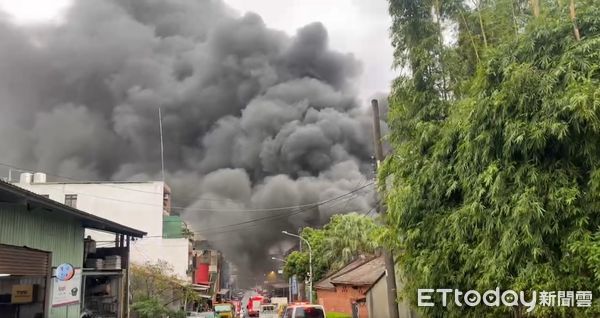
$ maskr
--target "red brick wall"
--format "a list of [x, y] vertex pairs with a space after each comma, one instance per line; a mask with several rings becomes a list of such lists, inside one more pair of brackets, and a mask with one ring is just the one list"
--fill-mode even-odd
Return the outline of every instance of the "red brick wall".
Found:
[[[369, 287], [354, 288], [348, 285], [337, 285], [335, 290], [317, 290], [317, 302], [325, 307], [326, 312], [339, 312], [351, 315], [352, 313], [351, 303], [357, 299], [360, 299], [365, 297], [363, 293]], [[368, 318], [368, 309], [365, 302], [360, 304], [359, 310], [360, 318]]]

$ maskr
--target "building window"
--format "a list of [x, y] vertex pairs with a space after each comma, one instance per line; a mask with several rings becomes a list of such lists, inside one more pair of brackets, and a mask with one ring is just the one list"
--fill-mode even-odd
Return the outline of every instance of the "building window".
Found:
[[66, 194], [65, 197], [65, 205], [75, 208], [76, 208], [77, 204], [77, 195], [75, 194]]

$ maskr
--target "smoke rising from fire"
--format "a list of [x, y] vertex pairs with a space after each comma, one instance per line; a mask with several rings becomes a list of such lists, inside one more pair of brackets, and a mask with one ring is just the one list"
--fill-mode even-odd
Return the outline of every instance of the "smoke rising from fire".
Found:
[[361, 64], [351, 55], [329, 49], [327, 32], [321, 23], [308, 24], [292, 35], [268, 28], [257, 14], [238, 15], [219, 0], [75, 0], [61, 25], [17, 27], [0, 17], [0, 129], [0, 160], [79, 179], [94, 180], [151, 180], [160, 177], [160, 154], [157, 112], [160, 106], [163, 115], [166, 179], [172, 188], [175, 204], [186, 207], [181, 213], [199, 235], [209, 240], [240, 266], [256, 272], [269, 263], [268, 253], [282, 251], [280, 230], [325, 223], [333, 213], [355, 210], [365, 212], [374, 204], [369, 188], [318, 207], [274, 210], [279, 207], [302, 206], [334, 198], [367, 184], [372, 170], [371, 120], [367, 111], [359, 107], [352, 82], [361, 72]]

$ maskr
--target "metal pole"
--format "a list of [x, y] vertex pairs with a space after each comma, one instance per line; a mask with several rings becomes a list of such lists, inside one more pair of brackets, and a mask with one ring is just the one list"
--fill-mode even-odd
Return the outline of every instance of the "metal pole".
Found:
[[[399, 318], [398, 304], [396, 302], [397, 292], [394, 261], [392, 252], [384, 249], [383, 254], [385, 262], [388, 299], [388, 311], [390, 315], [390, 318]], [[371, 101], [373, 113], [373, 128], [375, 151], [377, 162], [377, 169], [384, 159], [380, 123], [380, 117], [378, 104], [378, 100], [374, 99]], [[383, 200], [384, 196], [380, 193], [379, 195], [380, 199], [380, 203], [379, 208], [382, 215], [386, 215], [386, 206]]]
[[162, 120], [161, 110], [159, 106], [158, 113], [159, 111], [159, 120], [160, 140], [161, 160], [161, 169], [162, 179], [163, 185], [165, 181], [164, 162], [164, 152], [163, 139]]
[[[302, 241], [299, 236], [299, 251], [302, 252], [303, 248], [302, 243]], [[298, 229], [298, 233], [301, 234], [302, 232], [302, 227], [299, 227]]]
[[309, 300], [311, 304], [313, 300], [312, 289], [313, 285], [312, 280], [313, 280], [312, 259], [312, 248], [308, 240], [299, 235], [293, 234], [286, 231], [282, 231], [283, 234], [291, 236], [296, 237], [305, 242], [309, 249], [309, 289], [310, 291]]
[[305, 242], [309, 249], [309, 297], [309, 301], [312, 305], [313, 301], [312, 288], [313, 282], [313, 278], [312, 259], [312, 248], [309, 242], [305, 239], [300, 236], [301, 239]]
[[129, 304], [131, 297], [131, 293], [130, 266], [130, 261], [131, 259], [130, 254], [131, 238], [128, 234], [126, 238], [127, 259], [126, 275], [127, 281], [127, 295], [125, 299], [124, 300], [124, 304], [126, 307], [126, 317], [129, 318], [130, 316], [130, 304]]

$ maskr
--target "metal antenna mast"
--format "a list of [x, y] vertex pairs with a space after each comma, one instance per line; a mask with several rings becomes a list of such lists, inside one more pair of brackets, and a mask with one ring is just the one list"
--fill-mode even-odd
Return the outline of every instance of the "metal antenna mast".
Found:
[[163, 139], [162, 120], [161, 110], [159, 106], [158, 110], [159, 118], [160, 139], [161, 159], [161, 170], [163, 185], [165, 181], [164, 161], [164, 152]]

